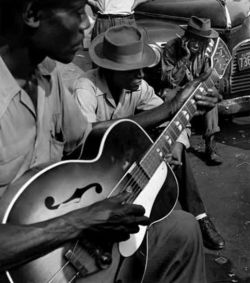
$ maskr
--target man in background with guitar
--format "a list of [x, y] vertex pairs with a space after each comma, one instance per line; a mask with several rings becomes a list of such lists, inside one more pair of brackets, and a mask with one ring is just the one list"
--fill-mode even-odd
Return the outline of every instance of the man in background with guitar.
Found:
[[[1, 213], [6, 208], [5, 197], [11, 193], [13, 183], [26, 171], [45, 163], [51, 163], [60, 161], [63, 154], [69, 154], [79, 146], [83, 144], [91, 126], [84, 118], [70, 96], [64, 88], [59, 74], [56, 69], [55, 62], [47, 57], [66, 63], [72, 60], [76, 51], [81, 45], [84, 29], [88, 27], [88, 21], [84, 10], [85, 0], [2, 0], [0, 4], [2, 11], [3, 36], [8, 44], [0, 49], [0, 144], [0, 165]], [[92, 233], [104, 239], [110, 238], [115, 242], [119, 242], [129, 238], [129, 234], [138, 232], [138, 225], [148, 225], [148, 218], [144, 216], [144, 209], [141, 205], [125, 204], [127, 197], [125, 193], [67, 213], [58, 217], [41, 222], [27, 225], [20, 225], [16, 223], [10, 223], [0, 224], [0, 265], [1, 271], [10, 270], [42, 256], [75, 239], [81, 239], [87, 234]], [[150, 227], [148, 232], [151, 244], [154, 248], [149, 249], [148, 267], [143, 282], [205, 282], [204, 263], [202, 241], [197, 223], [192, 216], [187, 213], [175, 211], [168, 218]], [[163, 105], [154, 113], [157, 118], [160, 108], [165, 114], [164, 120], [174, 115], [190, 94], [188, 90], [179, 95], [171, 106]], [[204, 98], [197, 94], [197, 105], [211, 107], [218, 101], [218, 97], [210, 97]], [[87, 276], [75, 282], [87, 282]], [[25, 282], [20, 275], [16, 283]], [[40, 283], [35, 277], [31, 282]], [[147, 115], [140, 115], [142, 119], [147, 119]], [[54, 282], [53, 277], [45, 282]], [[79, 271], [75, 276], [80, 278]], [[54, 263], [49, 262], [48, 267]], [[159, 117], [159, 123], [163, 120]], [[32, 204], [27, 202], [27, 206]], [[68, 280], [64, 282], [73, 282]]]
[[[170, 41], [164, 46], [161, 63], [161, 87], [160, 96], [166, 100], [171, 100], [175, 93], [187, 83], [200, 76], [209, 66], [209, 59], [207, 55], [208, 48], [211, 48], [210, 42], [219, 37], [218, 32], [211, 28], [211, 24], [210, 19], [205, 19], [192, 16], [189, 20], [187, 27], [184, 27], [185, 32], [182, 37], [178, 37]], [[218, 123], [218, 108], [216, 106], [204, 115], [203, 137], [205, 141], [205, 158], [208, 165], [219, 165], [223, 162], [221, 157], [216, 150], [215, 136], [220, 130]], [[218, 91], [214, 86], [214, 91], [218, 92]]]

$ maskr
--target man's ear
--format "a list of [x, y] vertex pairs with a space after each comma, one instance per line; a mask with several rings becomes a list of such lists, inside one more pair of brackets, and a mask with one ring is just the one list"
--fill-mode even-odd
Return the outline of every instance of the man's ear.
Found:
[[27, 3], [24, 8], [23, 10], [23, 14], [22, 14], [25, 24], [32, 28], [38, 28], [40, 24], [39, 15], [39, 10], [35, 8], [34, 3], [31, 1], [27, 1]]

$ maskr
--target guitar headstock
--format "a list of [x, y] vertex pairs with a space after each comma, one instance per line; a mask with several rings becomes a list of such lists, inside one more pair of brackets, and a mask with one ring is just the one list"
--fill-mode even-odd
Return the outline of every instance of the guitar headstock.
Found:
[[212, 49], [211, 62], [211, 66], [215, 72], [216, 72], [219, 79], [220, 79], [223, 77], [226, 70], [232, 58], [231, 54], [227, 46], [224, 41], [220, 38], [215, 39], [215, 43]]

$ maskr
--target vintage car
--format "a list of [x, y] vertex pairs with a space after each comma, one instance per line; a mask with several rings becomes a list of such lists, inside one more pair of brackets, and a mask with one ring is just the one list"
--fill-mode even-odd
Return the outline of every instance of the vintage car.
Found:
[[232, 59], [223, 78], [220, 82], [220, 90], [224, 99], [219, 105], [219, 112], [223, 115], [241, 115], [250, 112], [250, 0], [153, 0], [141, 5], [137, 7], [135, 15], [139, 26], [146, 30], [150, 41], [155, 41], [157, 45], [162, 46], [169, 40], [183, 33], [182, 25], [186, 25], [189, 18], [193, 15], [204, 18], [210, 18], [212, 27], [218, 31], [221, 37], [226, 43], [232, 55]]

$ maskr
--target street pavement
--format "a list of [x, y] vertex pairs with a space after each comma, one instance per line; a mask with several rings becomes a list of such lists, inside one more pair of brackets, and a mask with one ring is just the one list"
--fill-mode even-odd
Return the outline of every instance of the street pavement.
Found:
[[[190, 157], [193, 170], [209, 215], [224, 238], [226, 242], [226, 246], [224, 250], [217, 252], [211, 251], [206, 249], [206, 262], [208, 283], [227, 282], [239, 282], [250, 283], [250, 177], [250, 116], [236, 118], [228, 117], [220, 117], [220, 123], [221, 131], [217, 136], [217, 148], [224, 160], [223, 164], [219, 166], [208, 166], [204, 160], [204, 144], [197, 126], [199, 123], [195, 123], [191, 140], [191, 147], [188, 152]], [[67, 65], [59, 64], [61, 69], [64, 81], [70, 89], [74, 81], [81, 73], [91, 68], [91, 64], [87, 50], [78, 52], [73, 62]]]
[[224, 160], [223, 164], [219, 166], [207, 166], [204, 160], [204, 143], [198, 130], [192, 135], [191, 142], [192, 147], [189, 151], [192, 167], [204, 201], [208, 212], [219, 230], [225, 239], [226, 243], [226, 248], [222, 251], [217, 253], [206, 250], [207, 266], [209, 282], [250, 282], [250, 116], [234, 118], [220, 117], [220, 123], [221, 131], [217, 137], [217, 148]]

